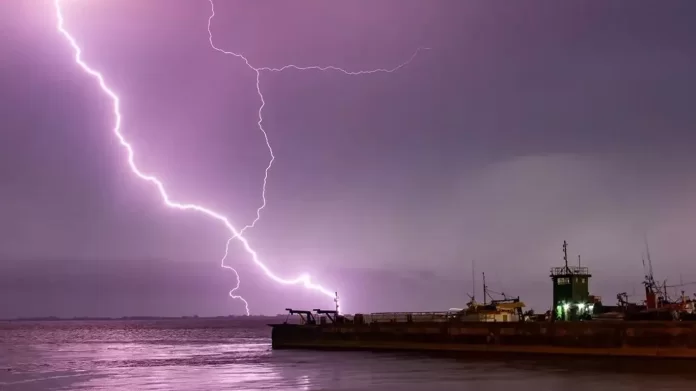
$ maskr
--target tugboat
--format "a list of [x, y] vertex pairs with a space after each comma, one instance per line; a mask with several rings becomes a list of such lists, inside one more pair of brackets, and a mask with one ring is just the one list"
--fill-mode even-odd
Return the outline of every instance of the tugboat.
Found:
[[666, 280], [661, 284], [657, 283], [654, 277], [651, 257], [649, 249], [646, 241], [647, 265], [647, 271], [645, 259], [643, 262], [643, 267], [646, 272], [643, 283], [645, 291], [645, 300], [639, 311], [627, 311], [625, 319], [628, 320], [696, 320], [696, 316], [694, 313], [694, 302], [686, 296], [682, 289], [680, 298], [672, 301], [668, 294], [668, 288], [682, 287], [686, 284], [682, 284], [673, 286], [668, 286]]
[[[486, 284], [485, 273], [482, 273], [483, 287], [483, 304], [476, 302], [474, 295], [470, 296], [470, 300], [467, 304], [467, 308], [461, 311], [456, 314], [458, 319], [464, 321], [493, 322], [515, 322], [524, 321], [525, 317], [524, 313], [525, 303], [521, 301], [519, 296], [515, 298], [510, 298], [503, 292], [499, 293], [490, 290]], [[491, 293], [499, 295], [504, 299], [493, 299]]]

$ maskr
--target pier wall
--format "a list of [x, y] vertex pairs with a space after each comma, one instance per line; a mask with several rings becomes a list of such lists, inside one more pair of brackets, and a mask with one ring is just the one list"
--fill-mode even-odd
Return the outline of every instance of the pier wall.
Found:
[[274, 348], [345, 349], [389, 350], [433, 350], [492, 351], [528, 353], [590, 354], [608, 355], [691, 357], [696, 358], [696, 322], [593, 322], [524, 323], [454, 322], [445, 323], [439, 322], [348, 324], [335, 324], [310, 326], [274, 325], [272, 337]]

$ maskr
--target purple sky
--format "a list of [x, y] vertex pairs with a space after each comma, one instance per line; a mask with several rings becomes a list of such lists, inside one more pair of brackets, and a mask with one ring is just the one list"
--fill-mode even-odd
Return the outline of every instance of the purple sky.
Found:
[[[696, 280], [692, 234], [696, 228], [696, 171], [693, 94], [696, 89], [696, 3], [689, 1], [558, 2], [552, 1], [499, 2], [444, 0], [297, 1], [273, 3], [217, 0], [213, 31], [218, 47], [243, 53], [257, 66], [334, 65], [354, 70], [397, 66], [421, 46], [432, 47], [396, 73], [352, 76], [334, 72], [296, 71], [262, 74], [261, 85], [265, 95], [264, 123], [277, 158], [269, 178], [267, 206], [258, 225], [246, 235], [263, 260], [287, 278], [309, 271], [317, 282], [339, 290], [348, 311], [435, 310], [464, 305], [471, 290], [471, 259], [487, 274], [492, 289], [516, 294], [539, 309], [550, 304], [549, 266], [561, 265], [561, 242], [568, 239], [573, 260], [579, 252], [594, 274], [592, 290], [612, 303], [617, 292], [640, 288], [643, 235], [648, 235], [658, 278]], [[225, 295], [234, 284], [233, 273], [218, 268], [227, 234], [223, 226], [200, 215], [164, 209], [154, 188], [131, 175], [123, 153], [112, 133], [111, 101], [74, 63], [72, 50], [56, 30], [52, 3], [6, 0], [0, 8], [0, 317], [51, 315], [213, 315], [243, 312], [243, 306]], [[66, 24], [83, 48], [85, 60], [106, 75], [108, 84], [122, 97], [123, 132], [135, 145], [138, 165], [162, 178], [176, 200], [201, 203], [225, 214], [240, 227], [254, 219], [269, 154], [256, 123], [259, 103], [252, 72], [240, 60], [211, 50], [206, 29], [210, 10], [208, 1], [66, 0]], [[331, 307], [331, 300], [298, 287], [277, 287], [262, 275], [235, 245], [229, 263], [239, 267], [244, 295], [255, 313], [277, 313], [286, 307]]]

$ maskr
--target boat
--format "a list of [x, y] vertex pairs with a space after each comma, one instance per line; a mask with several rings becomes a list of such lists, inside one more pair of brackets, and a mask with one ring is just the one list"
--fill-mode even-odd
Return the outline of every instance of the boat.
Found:
[[[517, 299], [493, 300], [489, 303], [479, 304], [472, 298], [467, 308], [436, 312], [379, 313], [346, 315], [340, 313], [336, 296], [336, 308], [332, 310], [315, 309], [311, 311], [287, 308], [288, 316], [298, 315], [301, 322], [272, 324], [272, 349], [285, 349], [397, 351], [418, 351], [529, 355], [597, 356], [686, 359], [696, 359], [696, 321], [681, 317], [686, 304], [670, 305], [664, 300], [656, 300], [654, 309], [649, 298], [645, 309], [626, 311], [631, 306], [603, 307], [600, 297], [589, 294], [590, 270], [578, 262], [577, 266], [568, 265], [567, 242], [563, 241], [564, 266], [552, 268], [550, 272], [553, 288], [552, 306], [542, 317], [523, 312], [524, 303]], [[636, 314], [652, 314], [657, 312], [671, 316], [636, 316]], [[651, 282], [650, 289], [655, 289]]]

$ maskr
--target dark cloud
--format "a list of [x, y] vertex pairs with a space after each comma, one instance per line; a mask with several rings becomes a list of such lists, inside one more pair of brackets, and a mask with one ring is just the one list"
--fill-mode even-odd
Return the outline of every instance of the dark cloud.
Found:
[[[255, 65], [332, 64], [354, 69], [395, 66], [420, 46], [432, 47], [399, 73], [353, 77], [335, 73], [297, 72], [261, 75], [266, 101], [264, 124], [278, 158], [269, 178], [268, 205], [258, 226], [247, 234], [254, 248], [281, 275], [294, 276], [306, 270], [328, 286], [339, 288], [349, 310], [432, 309], [462, 305], [471, 289], [471, 263], [475, 258], [478, 272], [486, 271], [496, 289], [521, 296], [539, 308], [549, 304], [548, 268], [561, 262], [560, 245], [564, 239], [594, 272], [594, 289], [606, 298], [632, 288], [642, 279], [641, 254], [647, 233], [660, 278], [696, 278], [689, 240], [694, 228], [696, 185], [694, 180], [692, 91], [696, 90], [693, 2], [624, 2], [619, 6], [580, 1], [571, 3], [533, 1], [515, 5], [480, 2], [395, 0], [334, 3], [290, 2], [269, 6], [253, 1], [219, 2], [213, 28], [217, 45], [246, 54]], [[72, 61], [72, 52], [56, 30], [51, 5], [15, 0], [0, 5], [0, 246], [2, 316], [37, 315], [212, 314], [242, 311], [225, 293], [235, 284], [230, 272], [218, 269], [227, 234], [222, 226], [202, 216], [163, 208], [154, 188], [132, 176], [113, 134], [110, 102]], [[261, 201], [260, 188], [269, 155], [256, 124], [258, 104], [253, 73], [237, 59], [217, 53], [208, 46], [209, 2], [91, 1], [66, 1], [66, 22], [84, 48], [85, 59], [106, 74], [109, 83], [122, 97], [123, 131], [135, 145], [138, 165], [164, 179], [174, 199], [203, 203], [226, 214], [239, 226], [251, 222]], [[300, 288], [278, 287], [267, 280], [234, 245], [229, 263], [241, 266], [242, 290], [256, 312], [276, 313], [289, 305], [315, 307], [332, 303]]]

